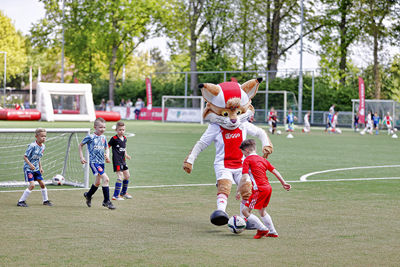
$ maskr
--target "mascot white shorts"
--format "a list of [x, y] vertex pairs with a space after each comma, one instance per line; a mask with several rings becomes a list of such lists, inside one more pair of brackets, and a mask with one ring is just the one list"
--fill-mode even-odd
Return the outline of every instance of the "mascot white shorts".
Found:
[[216, 178], [217, 181], [223, 179], [227, 179], [236, 184], [237, 185], [238, 185], [241, 179], [242, 175], [242, 168], [234, 169], [225, 168], [224, 165], [214, 165], [215, 170]]

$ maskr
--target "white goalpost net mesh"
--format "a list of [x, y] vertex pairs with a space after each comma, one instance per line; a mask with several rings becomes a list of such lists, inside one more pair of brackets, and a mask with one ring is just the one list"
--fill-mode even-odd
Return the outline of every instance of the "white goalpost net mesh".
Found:
[[[41, 163], [44, 171], [43, 176], [46, 184], [52, 184], [52, 179], [56, 174], [60, 174], [65, 177], [65, 185], [70, 185], [80, 187], [88, 187], [89, 171], [88, 164], [82, 165], [79, 156], [78, 145], [87, 134], [90, 133], [90, 129], [48, 129], [45, 145], [46, 146], [44, 154], [41, 159]], [[16, 187], [25, 186], [28, 184], [24, 179], [23, 167], [24, 161], [23, 157], [29, 144], [35, 141], [35, 129], [0, 129], [0, 187]]]

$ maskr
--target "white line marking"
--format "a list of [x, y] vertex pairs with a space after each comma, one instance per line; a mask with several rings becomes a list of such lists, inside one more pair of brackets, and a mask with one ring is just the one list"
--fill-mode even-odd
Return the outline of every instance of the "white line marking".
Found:
[[[300, 177], [300, 181], [304, 182], [308, 180], [306, 179], [310, 176], [317, 174], [332, 172], [337, 171], [341, 171], [358, 169], [362, 169], [377, 168], [385, 168], [396, 167], [400, 167], [400, 165], [384, 165], [382, 166], [365, 166], [355, 167], [345, 168], [333, 169], [321, 171], [314, 172], [306, 174]], [[359, 179], [363, 179], [365, 178], [361, 178]], [[325, 181], [329, 181], [331, 180], [327, 180]]]

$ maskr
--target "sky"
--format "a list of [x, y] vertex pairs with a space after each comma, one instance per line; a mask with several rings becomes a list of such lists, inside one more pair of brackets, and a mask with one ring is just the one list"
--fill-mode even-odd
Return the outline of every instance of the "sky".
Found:
[[[25, 34], [28, 34], [31, 26], [39, 20], [44, 17], [45, 14], [44, 5], [37, 0], [0, 0], [0, 10], [11, 19], [16, 29], [21, 31]], [[299, 68], [300, 62], [299, 45], [297, 45], [287, 57], [285, 62], [279, 62], [278, 67], [280, 69], [288, 69]], [[356, 65], [365, 66], [371, 61], [370, 53], [366, 54], [366, 50], [363, 46], [352, 50], [352, 58]], [[145, 44], [140, 46], [139, 49], [145, 50], [157, 47], [162, 51], [164, 55], [167, 55], [167, 47], [165, 39], [161, 38], [156, 38], [147, 41]], [[303, 52], [303, 69], [313, 69], [318, 68], [318, 57], [309, 53]], [[396, 47], [393, 51], [399, 54], [400, 49]], [[304, 44], [306, 45], [308, 41], [304, 40]]]

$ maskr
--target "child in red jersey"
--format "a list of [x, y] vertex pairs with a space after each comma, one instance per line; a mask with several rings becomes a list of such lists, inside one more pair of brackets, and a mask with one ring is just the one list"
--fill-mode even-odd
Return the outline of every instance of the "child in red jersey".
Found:
[[[240, 182], [239, 187], [248, 180], [251, 180], [253, 186], [252, 190], [252, 194], [246, 203], [243, 210], [243, 214], [251, 224], [256, 225], [258, 230], [254, 238], [258, 239], [264, 236], [273, 237], [278, 237], [278, 234], [274, 227], [271, 217], [266, 211], [266, 207], [268, 206], [270, 200], [272, 189], [270, 184], [266, 175], [267, 170], [273, 173], [281, 183], [285, 190], [290, 191], [291, 185], [286, 183], [279, 172], [264, 158], [256, 154], [256, 144], [253, 139], [249, 139], [242, 142], [240, 148], [246, 157], [243, 163], [242, 177]], [[257, 216], [251, 214], [252, 209], [258, 209], [262, 220], [262, 223]]]

